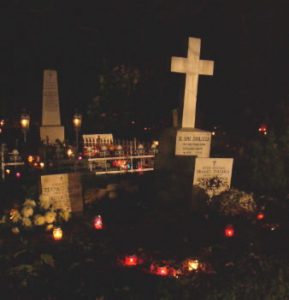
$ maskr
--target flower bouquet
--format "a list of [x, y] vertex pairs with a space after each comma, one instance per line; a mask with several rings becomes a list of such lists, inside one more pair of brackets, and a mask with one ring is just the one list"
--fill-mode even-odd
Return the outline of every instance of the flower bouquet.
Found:
[[18, 234], [22, 231], [26, 231], [31, 230], [35, 228], [43, 228], [48, 231], [49, 231], [63, 222], [67, 222], [70, 218], [70, 211], [67, 209], [56, 209], [49, 197], [45, 195], [40, 195], [39, 200], [26, 199], [22, 205], [13, 208], [6, 214], [2, 216], [0, 220], [0, 224], [6, 226], [10, 229], [13, 234]]

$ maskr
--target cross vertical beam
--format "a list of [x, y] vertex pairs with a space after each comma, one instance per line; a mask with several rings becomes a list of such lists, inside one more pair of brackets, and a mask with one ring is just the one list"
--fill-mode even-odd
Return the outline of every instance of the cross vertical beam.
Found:
[[171, 64], [171, 72], [183, 73], [186, 74], [186, 78], [184, 96], [184, 100], [182, 122], [182, 128], [195, 128], [196, 106], [197, 101], [198, 79], [199, 75], [213, 75], [214, 63], [213, 61], [204, 60], [200, 60], [201, 39], [189, 37], [189, 41], [188, 52], [187, 58], [177, 57], [172, 57]]

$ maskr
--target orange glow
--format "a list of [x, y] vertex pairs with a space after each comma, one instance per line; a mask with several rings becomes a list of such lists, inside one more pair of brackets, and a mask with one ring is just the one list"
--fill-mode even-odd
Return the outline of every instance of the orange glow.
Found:
[[94, 228], [97, 230], [102, 230], [103, 228], [103, 224], [102, 217], [99, 215], [95, 217], [94, 222]]
[[61, 228], [59, 227], [55, 228], [54, 228], [52, 233], [53, 237], [54, 240], [57, 241], [62, 239], [63, 237], [63, 232]]
[[261, 212], [257, 214], [256, 218], [259, 220], [263, 220], [265, 217], [264, 213]]
[[231, 225], [227, 225], [225, 228], [225, 236], [229, 238], [233, 237], [235, 234], [234, 227]]
[[138, 263], [138, 259], [136, 255], [129, 255], [131, 256], [126, 256], [124, 259], [124, 265], [127, 266], [136, 266]]

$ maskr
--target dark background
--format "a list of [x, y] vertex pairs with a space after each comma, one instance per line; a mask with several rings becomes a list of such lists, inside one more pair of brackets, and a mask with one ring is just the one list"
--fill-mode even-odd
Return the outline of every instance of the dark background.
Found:
[[228, 130], [238, 132], [255, 130], [259, 123], [266, 122], [273, 125], [279, 113], [279, 106], [283, 103], [288, 103], [289, 85], [289, 2], [280, 0], [256, 0], [252, 1], [230, 0], [161, 0], [139, 1], [135, 0], [77, 1], [56, 0], [4, 1], [0, 0], [0, 88], [1, 114], [14, 120], [25, 108], [31, 115], [33, 122], [39, 123], [41, 115], [41, 96], [43, 69], [52, 68], [58, 71], [62, 117], [64, 125], [68, 123], [75, 109], [85, 113], [89, 104], [98, 93], [97, 78], [103, 69], [103, 65], [112, 66], [122, 64], [133, 66], [149, 75], [144, 93], [136, 99], [136, 106], [140, 105], [139, 118], [152, 115], [151, 119], [155, 126], [160, 126], [161, 121], [170, 119], [170, 109], [181, 105], [185, 75], [170, 73], [170, 64], [171, 56], [186, 56], [188, 36], [198, 37], [202, 38], [201, 58], [215, 61], [214, 77], [200, 76], [199, 85], [197, 125], [207, 129], [217, 124]]

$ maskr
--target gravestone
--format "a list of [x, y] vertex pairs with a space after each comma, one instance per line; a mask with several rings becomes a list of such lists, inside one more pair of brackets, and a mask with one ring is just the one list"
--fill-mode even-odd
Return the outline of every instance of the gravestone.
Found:
[[230, 188], [233, 159], [228, 159], [210, 158], [210, 151], [212, 134], [210, 132], [195, 128], [196, 110], [198, 82], [199, 75], [213, 75], [214, 61], [200, 60], [201, 39], [189, 37], [188, 58], [172, 57], [171, 66], [171, 72], [185, 73], [186, 77], [181, 128], [176, 127], [176, 121], [173, 121], [174, 126], [165, 130], [160, 138], [159, 148], [159, 152], [155, 160], [155, 167], [158, 179], [161, 183], [156, 186], [157, 193], [166, 195], [167, 199], [175, 199], [180, 204], [187, 205], [189, 200], [191, 206], [191, 200], [193, 196], [192, 189], [192, 183], [200, 186], [206, 182], [210, 183], [209, 179], [219, 179], [215, 182], [220, 183], [216, 188], [214, 181], [211, 187], [215, 193], [221, 192], [220, 184], [223, 184], [223, 190]]
[[61, 124], [60, 110], [59, 103], [59, 97], [57, 76], [57, 72], [54, 70], [44, 70], [43, 87], [42, 112], [42, 125], [40, 128], [40, 137], [43, 142], [49, 144], [54, 144], [56, 140], [63, 142], [65, 138], [64, 133], [64, 128]]
[[56, 209], [64, 209], [69, 211], [73, 213], [79, 213], [83, 211], [83, 201], [82, 188], [81, 181], [79, 173], [72, 173], [66, 174], [59, 174], [45, 175], [41, 176], [41, 186], [42, 194], [48, 196]]
[[210, 197], [218, 195], [224, 191], [229, 190], [231, 183], [232, 172], [233, 164], [233, 158], [196, 158], [195, 165], [193, 184], [198, 186], [205, 190]]

